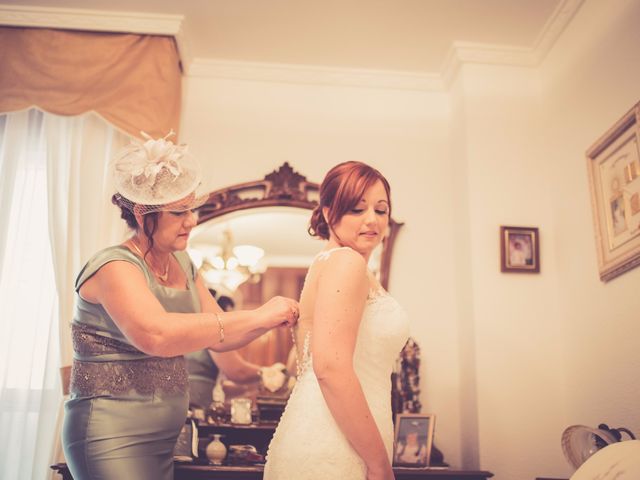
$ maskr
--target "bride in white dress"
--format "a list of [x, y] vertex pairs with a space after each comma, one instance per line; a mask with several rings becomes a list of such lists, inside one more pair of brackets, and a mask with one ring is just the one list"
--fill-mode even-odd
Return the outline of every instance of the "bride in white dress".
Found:
[[294, 333], [298, 356], [298, 379], [269, 448], [264, 475], [264, 480], [388, 480], [394, 478], [391, 463], [393, 444], [390, 377], [395, 360], [408, 338], [408, 319], [399, 304], [384, 291], [367, 267], [370, 254], [380, 243], [388, 228], [391, 208], [388, 182], [376, 169], [359, 162], [347, 162], [330, 169], [320, 188], [320, 203], [312, 215], [310, 233], [328, 241], [325, 249], [318, 254], [309, 269], [300, 300], [300, 316]]

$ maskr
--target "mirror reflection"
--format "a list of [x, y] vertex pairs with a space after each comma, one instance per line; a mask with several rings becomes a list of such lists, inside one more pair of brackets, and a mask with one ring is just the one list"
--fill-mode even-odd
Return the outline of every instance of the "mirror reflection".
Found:
[[[192, 232], [189, 251], [201, 273], [208, 288], [216, 292], [217, 298], [226, 297], [231, 298], [236, 309], [255, 309], [275, 294], [298, 299], [303, 284], [306, 271], [321, 244], [306, 233], [310, 210], [287, 207], [267, 207], [228, 214], [211, 220], [199, 225]], [[260, 337], [239, 351], [247, 361], [264, 365], [281, 362], [286, 364], [292, 341], [288, 329], [275, 329]]]

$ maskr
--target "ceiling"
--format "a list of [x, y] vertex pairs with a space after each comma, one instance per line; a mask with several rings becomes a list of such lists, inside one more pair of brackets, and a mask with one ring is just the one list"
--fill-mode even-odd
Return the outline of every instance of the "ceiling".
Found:
[[2, 5], [65, 8], [114, 12], [135, 12], [184, 16], [182, 32], [192, 58], [360, 69], [402, 71], [424, 74], [440, 72], [447, 56], [455, 42], [493, 47], [534, 49], [565, 4], [580, 4], [574, 0], [179, 0], [0, 0]]

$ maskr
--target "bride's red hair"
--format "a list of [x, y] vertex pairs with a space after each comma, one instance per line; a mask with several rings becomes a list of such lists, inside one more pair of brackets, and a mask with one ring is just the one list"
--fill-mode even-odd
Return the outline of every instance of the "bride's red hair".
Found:
[[[384, 186], [389, 204], [389, 217], [391, 213], [390, 185], [387, 180], [378, 170], [364, 163], [355, 161], [349, 161], [334, 166], [326, 175], [320, 187], [320, 199], [319, 204], [313, 211], [308, 231], [310, 235], [319, 237], [326, 240], [330, 235], [330, 227], [339, 222], [343, 215], [356, 206], [368, 188], [380, 180]], [[328, 207], [328, 218], [325, 219], [322, 211], [324, 207]]]

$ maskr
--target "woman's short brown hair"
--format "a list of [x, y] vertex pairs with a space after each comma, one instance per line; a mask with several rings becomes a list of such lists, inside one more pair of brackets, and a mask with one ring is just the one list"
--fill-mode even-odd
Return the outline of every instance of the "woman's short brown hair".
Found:
[[[391, 215], [390, 185], [386, 179], [378, 170], [364, 163], [355, 161], [349, 161], [334, 166], [326, 175], [320, 187], [320, 199], [319, 204], [313, 211], [308, 231], [310, 235], [319, 237], [323, 239], [329, 239], [331, 227], [340, 221], [343, 216], [357, 205], [367, 189], [380, 180], [384, 186], [389, 203], [388, 215]], [[325, 219], [322, 211], [324, 207], [328, 207], [328, 219]]]

